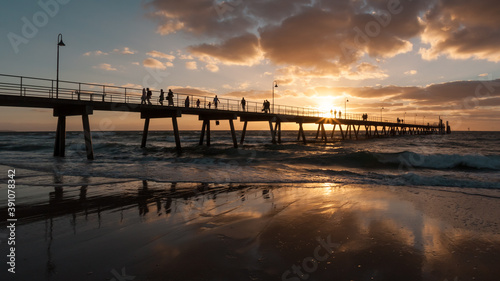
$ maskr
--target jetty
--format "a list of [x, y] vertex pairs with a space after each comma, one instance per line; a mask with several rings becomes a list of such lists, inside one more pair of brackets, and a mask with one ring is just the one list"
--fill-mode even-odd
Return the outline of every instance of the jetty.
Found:
[[[144, 121], [141, 147], [146, 147], [151, 119], [171, 119], [176, 147], [180, 153], [182, 149], [178, 121], [184, 115], [197, 115], [202, 124], [199, 145], [210, 145], [211, 135], [211, 126], [213, 122], [225, 121], [229, 122], [233, 146], [238, 148], [238, 140], [233, 120], [244, 122], [239, 143], [243, 145], [249, 122], [268, 122], [270, 132], [270, 142], [274, 144], [281, 143], [281, 123], [295, 123], [298, 127], [297, 141], [304, 143], [313, 142], [327, 142], [332, 141], [336, 132], [340, 133], [341, 140], [355, 140], [364, 138], [385, 137], [407, 135], [440, 134], [450, 133], [450, 127], [447, 121], [445, 126], [442, 120], [432, 124], [411, 124], [404, 122], [393, 122], [371, 115], [367, 117], [360, 114], [343, 114], [339, 116], [310, 107], [301, 107], [282, 105], [273, 105], [271, 112], [263, 112], [262, 103], [247, 100], [243, 108], [240, 100], [220, 98], [216, 106], [212, 97], [175, 93], [171, 101], [165, 100], [162, 105], [158, 99], [159, 90], [154, 90], [150, 105], [141, 101], [142, 89], [97, 84], [0, 74], [0, 106], [53, 109], [53, 116], [58, 118], [53, 156], [65, 157], [66, 127], [66, 117], [80, 116], [82, 121], [87, 158], [94, 159], [89, 115], [96, 111], [137, 112]], [[303, 124], [318, 124], [315, 140], [306, 140]], [[333, 131], [326, 133], [325, 124], [333, 125]], [[359, 132], [362, 127], [365, 132]]]

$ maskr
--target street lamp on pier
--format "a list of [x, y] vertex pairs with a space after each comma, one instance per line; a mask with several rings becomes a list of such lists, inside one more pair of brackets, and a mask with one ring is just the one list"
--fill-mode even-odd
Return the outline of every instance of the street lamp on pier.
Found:
[[274, 99], [274, 95], [275, 89], [273, 89], [278, 87], [277, 81], [275, 80], [273, 81], [272, 94], [272, 104], [273, 102], [272, 111], [273, 115], [274, 113], [274, 103], [275, 105]]
[[57, 52], [57, 66], [56, 83], [56, 98], [58, 98], [59, 80], [59, 47], [61, 46], [65, 46], [65, 45], [62, 39], [62, 35], [60, 32], [58, 35]]
[[383, 113], [384, 107], [382, 107], [381, 110], [381, 122], [383, 122]]

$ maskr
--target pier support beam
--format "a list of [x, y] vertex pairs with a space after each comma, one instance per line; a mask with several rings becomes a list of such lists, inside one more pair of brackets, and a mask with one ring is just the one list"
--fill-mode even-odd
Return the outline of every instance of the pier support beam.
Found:
[[94, 159], [94, 155], [92, 143], [92, 139], [91, 134], [89, 121], [88, 114], [84, 113], [83, 115], [82, 113], [82, 119], [84, 134], [85, 143], [87, 156], [87, 159], [92, 160]]
[[177, 117], [181, 117], [181, 112], [175, 109], [171, 110], [167, 108], [162, 108], [161, 110], [157, 109], [151, 109], [146, 107], [141, 113], [141, 119], [145, 119], [145, 121], [142, 140], [141, 144], [141, 148], [146, 147], [147, 140], [150, 122], [150, 119], [155, 118], [172, 118], [172, 124], [176, 147], [178, 153], [181, 153], [182, 149], [181, 147], [180, 138], [177, 120]]
[[273, 144], [277, 144], [276, 143], [275, 133], [273, 129], [272, 121], [269, 121], [269, 125], [271, 134], [272, 142]]
[[[209, 147], [211, 143], [210, 121], [214, 120], [218, 121], [219, 120], [228, 120], [230, 126], [232, 139], [234, 148], [237, 148], [238, 146], [233, 120], [237, 118], [237, 115], [233, 113], [221, 112], [210, 112], [212, 113], [200, 114], [198, 120], [203, 121], [199, 144], [202, 145], [205, 138], [206, 133], [206, 143]], [[244, 141], [244, 137], [242, 137], [242, 142]]]
[[240, 144], [242, 145], [244, 142], [245, 137], [246, 133], [246, 132], [248, 121], [244, 121], [244, 125], [243, 127], [241, 139]]
[[66, 116], [75, 116], [82, 115], [83, 132], [87, 155], [87, 159], [92, 160], [94, 159], [94, 155], [92, 145], [91, 133], [90, 128], [88, 116], [89, 115], [93, 114], [93, 109], [89, 106], [67, 106], [63, 107], [55, 107], [53, 111], [53, 116], [58, 117], [55, 141], [54, 152], [54, 157], [65, 157], [66, 128]]
[[172, 118], [172, 123], [173, 127], [174, 135], [176, 146], [177, 152], [180, 153], [182, 152], [181, 144], [180, 140], [180, 136], [178, 127], [177, 118], [178, 117], [174, 116]]
[[238, 148], [237, 140], [235, 131], [234, 124], [232, 119], [229, 120], [229, 121], [231, 132], [233, 143], [234, 148]]
[[54, 156], [60, 157], [64, 157], [65, 155], [65, 149], [66, 129], [66, 117], [67, 116], [63, 115], [58, 117], [56, 133], [55, 142], [54, 152]]
[[304, 131], [303, 127], [303, 123], [299, 123], [299, 130], [297, 140], [301, 140], [299, 139], [302, 138], [303, 143], [306, 144], [306, 140]]
[[342, 127], [343, 126], [339, 124], [339, 128], [341, 133], [342, 139], [343, 140], [345, 140], [345, 138], [347, 135], [347, 130], [345, 135], [344, 135]]
[[202, 128], [199, 145], [203, 145], [205, 134], [206, 132], [206, 142], [207, 146], [210, 146], [210, 120], [203, 120]]
[[325, 127], [324, 129], [324, 125], [323, 123], [319, 124], [321, 125], [321, 127], [322, 141], [323, 139], [326, 145], [327, 142], [327, 137]]
[[146, 146], [147, 138], [149, 129], [150, 119], [151, 118], [145, 118], [145, 120], [143, 132], [141, 146], [141, 148], [145, 148]]
[[[245, 123], [244, 124], [243, 130], [242, 134], [240, 144], [243, 144], [246, 134], [247, 127], [249, 122], [267, 122], [269, 125], [270, 134], [271, 138], [271, 142], [274, 144], [281, 143], [281, 120], [275, 116], [267, 114], [258, 114], [260, 113], [252, 114], [248, 114], [240, 115], [240, 121]], [[273, 121], [275, 124], [273, 129]], [[236, 114], [235, 118], [232, 119], [236, 119]]]

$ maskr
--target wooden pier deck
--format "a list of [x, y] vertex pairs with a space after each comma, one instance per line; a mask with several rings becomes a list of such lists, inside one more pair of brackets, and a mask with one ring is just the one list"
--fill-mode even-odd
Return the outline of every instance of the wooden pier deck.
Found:
[[[81, 116], [88, 159], [94, 159], [89, 116], [95, 111], [123, 111], [140, 113], [140, 118], [145, 119], [141, 146], [146, 147], [149, 126], [151, 119], [164, 118], [170, 118], [172, 122], [177, 150], [181, 151], [180, 133], [177, 119], [185, 115], [197, 115], [199, 120], [203, 121], [199, 145], [205, 143], [210, 146], [210, 125], [212, 121], [228, 120], [234, 148], [238, 147], [237, 135], [234, 126], [234, 120], [240, 119], [244, 123], [239, 144], [243, 144], [249, 122], [268, 122], [270, 130], [270, 141], [275, 144], [281, 142], [281, 123], [296, 123], [298, 127], [297, 141], [307, 143], [303, 128], [303, 124], [317, 124], [318, 128], [315, 141], [327, 142], [333, 139], [337, 127], [342, 139], [355, 139], [388, 136], [445, 133], [450, 131], [449, 126], [445, 127], [441, 120], [434, 124], [409, 124], [398, 122], [390, 122], [371, 117], [363, 121], [361, 114], [349, 114], [336, 118], [313, 108], [275, 105], [275, 113], [262, 113], [260, 103], [248, 101], [243, 109], [239, 100], [221, 99], [216, 109], [210, 97], [190, 95], [175, 93], [170, 106], [165, 99], [163, 106], [156, 100], [159, 94], [156, 90], [154, 94], [154, 105], [142, 104], [140, 98], [142, 89], [135, 89], [77, 82], [60, 81], [59, 92], [54, 88], [55, 80], [7, 75], [0, 74], [0, 106], [48, 108], [53, 110], [53, 116], [58, 118], [54, 150], [54, 156], [64, 157], [65, 153], [66, 125], [66, 116]], [[333, 124], [333, 131], [327, 134], [324, 124]], [[364, 134], [360, 133], [360, 128], [364, 128]], [[189, 99], [189, 105], [184, 104]]]

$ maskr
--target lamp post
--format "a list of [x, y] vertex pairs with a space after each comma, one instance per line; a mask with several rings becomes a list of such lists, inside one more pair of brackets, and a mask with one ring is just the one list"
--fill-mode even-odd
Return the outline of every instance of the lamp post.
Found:
[[349, 101], [346, 97], [345, 100], [345, 108], [344, 115], [344, 119], [347, 119], [347, 115], [346, 106], [347, 102], [349, 102]]
[[273, 102], [272, 108], [272, 112], [274, 115], [274, 103], [275, 105], [274, 99], [274, 95], [275, 89], [273, 89], [278, 87], [277, 81], [275, 80], [273, 81], [272, 94], [272, 104]]
[[383, 113], [384, 107], [382, 107], [381, 110], [381, 122], [383, 122]]
[[57, 68], [56, 85], [56, 98], [58, 98], [59, 79], [59, 47], [61, 46], [65, 46], [65, 45], [62, 40], [62, 33], [58, 34], [57, 52]]

